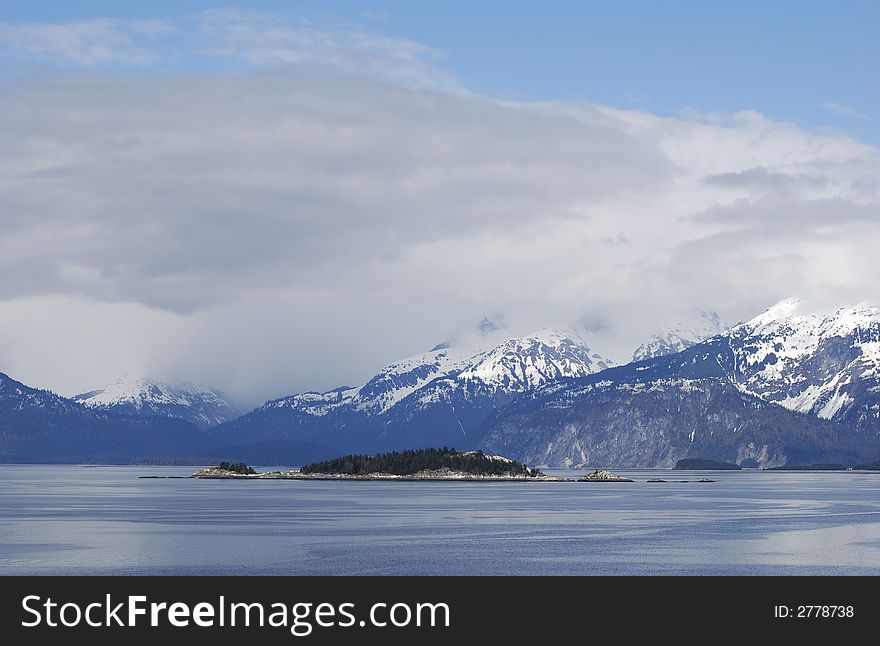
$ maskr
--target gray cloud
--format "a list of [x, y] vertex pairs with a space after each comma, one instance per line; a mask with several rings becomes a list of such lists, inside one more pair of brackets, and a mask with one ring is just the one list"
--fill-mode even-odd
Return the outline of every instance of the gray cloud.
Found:
[[149, 306], [185, 312], [223, 301], [256, 284], [269, 288], [302, 282], [318, 286], [365, 263], [386, 264], [411, 246], [580, 217], [573, 211], [638, 183], [648, 187], [669, 175], [669, 164], [655, 151], [619, 131], [522, 108], [512, 109], [483, 100], [402, 88], [347, 77], [287, 72], [232, 79], [68, 79], [23, 89], [14, 103], [0, 104], [1, 139], [11, 171], [2, 182], [10, 217], [0, 269], [27, 268], [24, 280], [0, 281], [0, 294], [75, 292], [98, 298], [139, 301]]
[[[706, 183], [724, 187], [775, 190], [785, 189], [790, 187], [799, 179], [789, 174], [781, 173], [774, 173], [765, 168], [752, 168], [741, 171], [722, 173], [708, 176], [703, 179]], [[814, 178], [802, 178], [806, 181], [825, 181], [821, 176]]]
[[796, 238], [808, 235], [826, 235], [848, 229], [854, 225], [880, 226], [880, 204], [859, 204], [843, 198], [804, 200], [792, 199], [786, 196], [771, 196], [750, 200], [741, 200], [729, 205], [718, 206], [693, 216], [696, 220], [708, 223], [722, 223], [728, 232], [747, 230], [764, 239], [769, 237]]
[[[624, 358], [649, 334], [695, 307], [718, 310], [726, 320], [745, 319], [785, 295], [837, 301], [880, 299], [871, 262], [880, 232], [880, 152], [838, 133], [813, 133], [750, 112], [670, 118], [579, 103], [512, 103], [469, 94], [430, 69], [431, 52], [365, 34], [349, 43], [346, 28], [317, 45], [299, 32], [310, 25], [281, 26], [226, 13], [217, 32], [191, 34], [261, 68], [229, 74], [69, 72], [7, 83], [0, 106], [0, 369], [31, 383], [70, 393], [95, 387], [126, 372], [182, 378], [225, 388], [250, 399], [359, 381], [387, 361], [434, 346], [488, 315], [501, 314], [511, 335], [581, 321], [599, 351]], [[302, 66], [296, 57], [249, 53], [283, 45], [324, 52]], [[356, 66], [334, 47], [359, 52]], [[377, 74], [383, 64], [408, 73]]]

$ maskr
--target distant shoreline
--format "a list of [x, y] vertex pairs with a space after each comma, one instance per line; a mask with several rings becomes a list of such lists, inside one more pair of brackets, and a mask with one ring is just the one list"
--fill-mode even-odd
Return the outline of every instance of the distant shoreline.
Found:
[[298, 471], [243, 473], [224, 471], [211, 466], [197, 471], [189, 477], [195, 479], [268, 480], [361, 481], [430, 481], [505, 482], [550, 481], [563, 481], [569, 479], [559, 476], [550, 476], [543, 474], [533, 476], [498, 474], [478, 474], [447, 470], [431, 470], [402, 475], [380, 472], [365, 474], [303, 473]]
[[[284, 472], [241, 472], [226, 470], [215, 467], [207, 467], [197, 471], [188, 478], [202, 480], [288, 480], [307, 481], [378, 482], [384, 481], [401, 482], [568, 482], [572, 483], [591, 482], [603, 482], [632, 483], [634, 480], [609, 471], [596, 471], [577, 477], [556, 476], [540, 473], [536, 475], [476, 474], [446, 469], [420, 471], [412, 474], [392, 474], [381, 472], [365, 474], [302, 473], [298, 471]], [[648, 480], [651, 482], [689, 483], [687, 482], [711, 483], [716, 481], [704, 477], [697, 480]], [[160, 479], [165, 476], [139, 476], [144, 479], [153, 478]], [[180, 476], [171, 476], [171, 478], [185, 478]]]
[[314, 476], [297, 476], [283, 475], [261, 476], [193, 476], [139, 476], [144, 479], [153, 478], [212, 480], [278, 480], [321, 481], [358, 482], [366, 481], [377, 482], [514, 482], [576, 482], [577, 479], [557, 477], [534, 478], [494, 477], [417, 477], [389, 475], [372, 477], [368, 476], [336, 476], [332, 475]]
[[[75, 467], [90, 468], [102, 468], [125, 467], [129, 468], [144, 467], [203, 468], [205, 464], [151, 463], [84, 463], [62, 462], [8, 462], [0, 461], [0, 467], [7, 466]], [[880, 469], [862, 469], [846, 467], [842, 469], [828, 469], [804, 467], [773, 467], [769, 468], [745, 467], [735, 471], [742, 473], [786, 473], [790, 472], [801, 473], [880, 473]], [[632, 473], [649, 472], [664, 472], [673, 473], [734, 471], [735, 470], [693, 469], [676, 469], [669, 467], [609, 467], [613, 469]], [[582, 468], [587, 470], [595, 467], [550, 467], [543, 465], [537, 468], [570, 471]], [[157, 479], [165, 478], [172, 479], [189, 479], [194, 476], [170, 476], [150, 475], [138, 477]], [[295, 478], [285, 475], [280, 479], [306, 479], [301, 477]], [[326, 479], [341, 479], [329, 475]], [[258, 467], [275, 465], [254, 465]], [[257, 479], [268, 479], [264, 476]], [[446, 478], [437, 478], [442, 481]]]

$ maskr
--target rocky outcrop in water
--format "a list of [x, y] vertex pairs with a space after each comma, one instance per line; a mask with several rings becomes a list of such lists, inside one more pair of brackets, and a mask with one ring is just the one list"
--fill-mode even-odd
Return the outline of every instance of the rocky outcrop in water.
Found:
[[577, 480], [580, 482], [633, 482], [632, 479], [625, 478], [607, 470], [597, 470], [584, 475]]

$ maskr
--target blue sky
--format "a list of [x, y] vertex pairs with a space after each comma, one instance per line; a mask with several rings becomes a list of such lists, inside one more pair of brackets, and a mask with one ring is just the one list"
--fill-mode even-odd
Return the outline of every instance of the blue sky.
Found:
[[[591, 2], [455, 1], [433, 2], [383, 1], [215, 2], [196, 0], [161, 0], [146, 2], [4, 0], [0, 13], [2, 23], [60, 22], [101, 17], [178, 20], [207, 9], [229, 6], [267, 11], [284, 18], [313, 20], [322, 24], [354, 23], [376, 33], [417, 41], [440, 52], [439, 65], [453, 72], [468, 89], [491, 96], [526, 100], [577, 99], [668, 115], [690, 108], [703, 112], [733, 112], [753, 108], [774, 119], [791, 120], [806, 128], [839, 128], [866, 142], [880, 144], [880, 84], [876, 83], [880, 48], [876, 25], [880, 24], [880, 3], [867, 0], [828, 2], [778, 0], [771, 2], [641, 1]], [[204, 65], [205, 61], [181, 59], [176, 64], [183, 68]]]

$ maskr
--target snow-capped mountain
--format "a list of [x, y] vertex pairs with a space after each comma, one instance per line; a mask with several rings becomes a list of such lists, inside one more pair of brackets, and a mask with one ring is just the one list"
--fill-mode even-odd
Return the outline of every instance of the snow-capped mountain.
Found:
[[235, 418], [245, 412], [227, 400], [217, 391], [204, 389], [188, 384], [170, 384], [139, 378], [123, 378], [111, 386], [73, 396], [73, 400], [93, 409], [137, 416], [158, 416], [184, 420], [192, 423], [201, 428], [212, 426]]
[[[670, 466], [683, 457], [709, 457], [765, 467], [822, 460], [850, 463], [880, 454], [880, 385], [877, 381], [880, 339], [877, 308], [856, 307], [818, 316], [797, 313], [793, 302], [784, 302], [750, 321], [727, 330], [715, 314], [700, 315], [702, 326], [677, 327], [657, 355], [616, 368], [570, 330], [547, 330], [480, 349], [444, 345], [385, 367], [362, 387], [296, 395], [271, 402], [236, 421], [213, 429], [231, 443], [246, 438], [262, 442], [294, 438], [314, 453], [366, 452], [443, 445], [501, 454], [533, 464], [649, 467]], [[686, 348], [674, 353], [675, 343]]]
[[510, 339], [484, 353], [474, 356], [467, 367], [459, 373], [458, 379], [462, 381], [475, 381], [504, 391], [523, 392], [536, 388], [550, 381], [566, 378], [575, 378], [598, 372], [612, 366], [613, 362], [592, 350], [585, 340], [574, 330], [546, 329], [525, 337]]
[[667, 328], [663, 333], [652, 335], [633, 352], [632, 361], [638, 361], [663, 356], [680, 352], [707, 339], [722, 333], [730, 327], [714, 312], [708, 312], [700, 310], [695, 310], [693, 315], [687, 323], [678, 323]]
[[880, 426], [880, 307], [868, 305], [847, 306], [830, 312], [810, 312], [798, 299], [786, 299], [750, 321], [737, 325], [724, 335], [729, 341], [730, 355], [726, 366], [733, 380], [741, 390], [794, 411], [812, 414], [824, 419], [841, 419], [859, 427], [875, 424]]
[[315, 416], [322, 416], [334, 410], [347, 406], [376, 414], [384, 413], [405, 397], [436, 378], [458, 373], [469, 365], [482, 353], [472, 347], [458, 348], [442, 344], [431, 350], [387, 365], [361, 387], [344, 386], [325, 392], [309, 392], [287, 396], [266, 403], [264, 408], [294, 408]]
[[134, 459], [171, 460], [203, 455], [203, 432], [193, 425], [178, 419], [160, 418], [142, 418], [89, 408], [77, 402], [45, 390], [33, 388], [0, 373], [0, 462], [105, 462], [126, 463]]
[[603, 370], [613, 365], [612, 361], [593, 351], [584, 339], [575, 331], [548, 328], [526, 336], [506, 340], [498, 345], [484, 349], [472, 346], [457, 347], [444, 345], [387, 365], [360, 388], [341, 387], [324, 393], [303, 393], [268, 402], [266, 406], [297, 407], [314, 415], [323, 415], [336, 408], [347, 406], [377, 414], [386, 412], [399, 402], [438, 379], [446, 377], [462, 384], [475, 382], [494, 391], [511, 392], [525, 392], [557, 379], [580, 377]]
[[246, 416], [215, 429], [217, 433], [235, 436], [276, 438], [281, 428], [296, 428], [297, 437], [312, 442], [336, 444], [341, 440], [352, 441], [346, 447], [364, 449], [448, 444], [467, 448], [476, 441], [475, 431], [485, 419], [518, 396], [553, 381], [580, 377], [606, 369], [612, 362], [593, 350], [581, 336], [572, 330], [547, 329], [522, 337], [512, 338], [491, 346], [442, 344], [429, 351], [389, 364], [359, 388], [341, 387], [330, 391], [297, 394], [271, 401]]
[[826, 461], [850, 464], [880, 455], [880, 308], [865, 305], [845, 307], [832, 312], [807, 312], [796, 299], [788, 299], [749, 321], [674, 354], [662, 355], [568, 382], [552, 382], [510, 405], [488, 425], [478, 448], [534, 464], [644, 466], [670, 466], [683, 457], [708, 457], [761, 467]]
[[438, 379], [446, 377], [462, 384], [475, 382], [494, 391], [524, 392], [556, 379], [579, 377], [607, 369], [613, 362], [594, 352], [580, 335], [573, 330], [545, 329], [530, 335], [509, 339], [489, 349], [480, 349], [472, 345], [459, 347], [442, 344], [429, 351], [389, 364], [358, 389], [345, 386], [325, 392], [310, 392], [292, 395], [267, 402], [264, 408], [294, 408], [315, 416], [322, 416], [341, 407], [349, 407], [374, 414], [383, 414], [412, 394]]
[[[500, 338], [504, 329], [471, 335], [469, 342], [450, 342], [386, 366], [360, 386], [293, 395], [271, 401], [238, 419], [209, 426], [223, 415], [235, 415], [222, 397], [213, 392], [134, 379], [77, 397], [79, 402], [28, 387], [0, 373], [0, 461], [117, 461], [190, 458], [243, 460], [259, 464], [297, 464], [342, 454], [444, 445], [502, 455], [534, 465], [616, 467], [664, 467], [684, 457], [704, 457], [763, 467], [821, 462], [855, 464], [880, 458], [880, 307], [864, 305], [813, 313], [791, 298], [756, 317], [677, 352], [615, 367], [574, 331], [549, 329], [519, 338]], [[713, 332], [723, 325], [708, 314], [703, 330], [677, 329], [675, 343]]]

